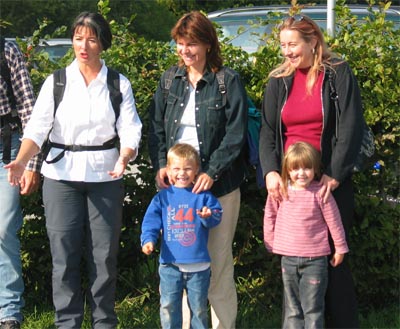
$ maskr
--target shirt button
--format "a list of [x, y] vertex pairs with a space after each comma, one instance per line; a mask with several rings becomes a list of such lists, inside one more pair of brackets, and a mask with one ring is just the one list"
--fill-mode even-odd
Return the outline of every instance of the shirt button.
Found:
[[216, 104], [216, 108], [220, 107], [218, 106], [220, 105]]
[[199, 107], [196, 107], [195, 110], [198, 111], [199, 109]]
[[200, 141], [199, 144], [202, 145], [202, 141]]
[[174, 122], [177, 123], [177, 119], [175, 119]]
[[184, 103], [181, 103], [180, 106], [183, 107], [184, 105]]

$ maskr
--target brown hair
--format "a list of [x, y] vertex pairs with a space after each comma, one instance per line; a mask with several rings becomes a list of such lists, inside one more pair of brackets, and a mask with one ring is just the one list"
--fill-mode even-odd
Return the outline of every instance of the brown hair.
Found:
[[290, 179], [289, 171], [294, 169], [301, 168], [313, 168], [315, 173], [315, 178], [319, 178], [321, 174], [321, 156], [319, 152], [310, 144], [305, 142], [297, 142], [289, 146], [283, 160], [282, 171], [282, 178], [285, 192], [287, 191], [288, 183]]
[[201, 168], [200, 167], [200, 159], [199, 155], [197, 151], [192, 145], [184, 143], [178, 143], [173, 146], [168, 150], [167, 157], [167, 166], [169, 166], [170, 165], [173, 158], [178, 158], [182, 159], [187, 160], [196, 164], [197, 169]]
[[[219, 71], [223, 63], [218, 37], [215, 29], [211, 21], [199, 11], [193, 11], [186, 14], [180, 18], [171, 31], [172, 38], [177, 42], [178, 38], [186, 37], [201, 43], [208, 44], [210, 48], [206, 56], [206, 64], [210, 67], [213, 72]], [[183, 66], [183, 60], [181, 58], [178, 65]]]
[[[314, 50], [314, 54], [313, 63], [308, 73], [307, 80], [307, 93], [311, 94], [312, 89], [317, 81], [319, 72], [324, 71], [324, 65], [331, 66], [330, 60], [335, 56], [328, 48], [321, 30], [317, 24], [312, 19], [307, 16], [301, 15], [294, 15], [296, 16], [291, 16], [285, 19], [279, 27], [279, 32], [286, 30], [290, 30], [299, 32], [300, 36], [306, 43], [310, 43], [313, 40], [317, 41]], [[291, 75], [295, 70], [288, 60], [286, 58], [283, 63], [269, 73], [269, 77], [273, 76], [276, 77], [283, 77]]]

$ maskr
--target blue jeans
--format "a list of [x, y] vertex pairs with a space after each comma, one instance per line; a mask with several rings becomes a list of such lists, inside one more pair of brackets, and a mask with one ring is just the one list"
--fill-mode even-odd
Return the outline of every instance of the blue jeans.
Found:
[[[19, 188], [11, 186], [7, 179], [7, 175], [8, 171], [3, 168], [4, 164], [2, 161], [3, 155], [3, 144], [0, 138], [0, 236], [0, 321], [11, 320], [15, 320], [22, 322], [21, 308], [25, 305], [22, 296], [24, 289], [24, 285], [22, 277], [22, 268], [20, 254], [20, 243], [18, 233], [22, 225], [22, 214], [20, 206], [20, 199]], [[20, 143], [18, 133], [13, 133], [11, 144], [11, 160], [15, 159], [19, 149]]]
[[318, 257], [292, 257], [282, 256], [281, 263], [283, 284], [284, 288], [284, 313], [283, 328], [298, 329], [304, 328], [311, 329], [324, 327], [324, 321], [325, 293], [327, 288], [328, 278], [328, 259], [326, 256]]
[[200, 272], [181, 272], [178, 267], [171, 264], [160, 264], [159, 268], [160, 282], [160, 310], [161, 324], [163, 329], [171, 329], [182, 328], [182, 299], [184, 288], [187, 292], [187, 300], [190, 311], [190, 327], [194, 329], [201, 329], [208, 328], [208, 292], [210, 281], [210, 268]]

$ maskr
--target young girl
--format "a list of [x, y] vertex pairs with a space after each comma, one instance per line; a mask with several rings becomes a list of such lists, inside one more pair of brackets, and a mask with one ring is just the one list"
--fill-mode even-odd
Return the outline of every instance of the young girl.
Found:
[[320, 177], [321, 164], [319, 152], [310, 144], [303, 142], [296, 142], [289, 147], [283, 161], [282, 176], [284, 187], [282, 193], [285, 197], [281, 202], [273, 200], [269, 195], [266, 202], [264, 218], [264, 242], [268, 251], [282, 256], [281, 262], [282, 276], [284, 288], [284, 303], [285, 307], [283, 328], [324, 328], [324, 300], [328, 279], [328, 260], [327, 256], [331, 254], [328, 238], [329, 232], [333, 240], [335, 251], [330, 261], [331, 265], [335, 267], [341, 263], [348, 248], [338, 208], [332, 194], [325, 203], [320, 193], [321, 186], [316, 179]]

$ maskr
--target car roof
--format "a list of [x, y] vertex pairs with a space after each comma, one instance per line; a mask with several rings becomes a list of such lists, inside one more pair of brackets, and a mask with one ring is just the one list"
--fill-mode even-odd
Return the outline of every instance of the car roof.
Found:
[[[273, 25], [273, 21], [281, 19], [287, 15], [291, 6], [287, 5], [268, 5], [264, 6], [229, 8], [208, 13], [208, 18], [217, 24], [221, 25], [223, 36], [229, 38], [232, 45], [241, 47], [244, 50], [249, 53], [255, 52], [259, 46], [261, 41], [260, 36], [266, 36], [270, 34]], [[301, 14], [307, 15], [317, 23], [323, 30], [327, 29], [327, 5], [316, 5], [301, 9]], [[395, 29], [400, 29], [400, 6], [394, 6], [385, 11], [385, 15], [386, 20], [393, 21], [395, 25]], [[369, 7], [364, 5], [347, 5], [353, 15], [356, 15], [360, 21], [370, 15]], [[262, 24], [256, 20], [268, 19], [267, 24]], [[373, 6], [372, 10], [377, 11], [381, 9], [377, 6]]]
[[[208, 13], [207, 17], [211, 18], [239, 16], [247, 15], [251, 16], [264, 15], [269, 12], [280, 12], [284, 13], [288, 12], [291, 6], [287, 5], [268, 5], [264, 6], [243, 7], [223, 9]], [[326, 15], [327, 5], [316, 5], [301, 9], [301, 13], [308, 14], [313, 14], [322, 13]], [[368, 7], [364, 5], [347, 5], [353, 14], [369, 14]], [[396, 16], [400, 19], [400, 7], [396, 6], [392, 6], [385, 12], [390, 15]], [[373, 10], [379, 10], [379, 7], [373, 6]]]
[[49, 46], [66, 45], [72, 45], [72, 43], [71, 39], [67, 38], [54, 38], [52, 39], [43, 39], [40, 41], [40, 45], [45, 46]]

